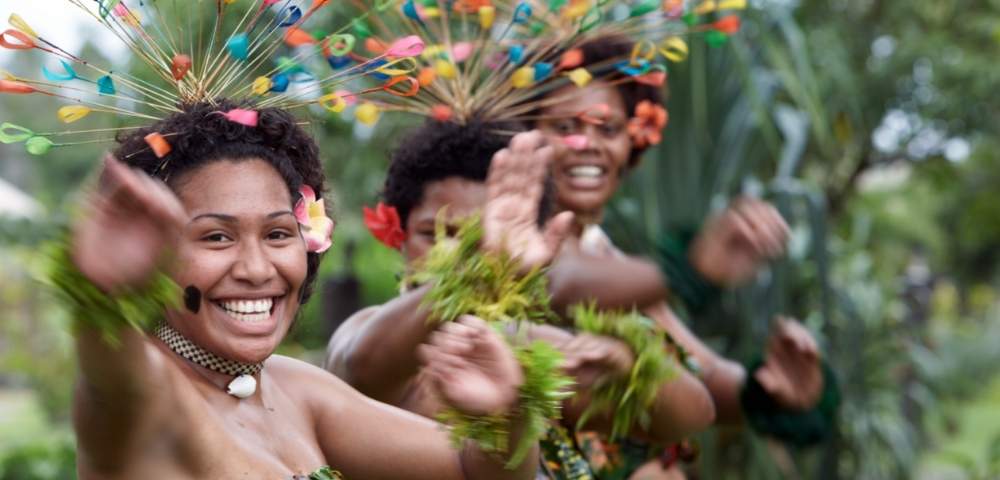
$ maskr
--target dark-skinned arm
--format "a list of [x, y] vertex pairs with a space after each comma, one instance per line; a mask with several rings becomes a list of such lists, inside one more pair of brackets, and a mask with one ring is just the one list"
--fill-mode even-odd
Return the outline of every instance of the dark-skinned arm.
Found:
[[[531, 445], [524, 460], [512, 469], [506, 469], [507, 455], [485, 453], [475, 442], [467, 442], [460, 451], [453, 448], [447, 431], [434, 421], [360, 395], [341, 381], [313, 367], [306, 366], [297, 368], [302, 375], [296, 382], [314, 386], [307, 397], [316, 413], [317, 438], [327, 461], [345, 474], [346, 478], [383, 479], [397, 478], [446, 480], [475, 479], [531, 479], [537, 466], [537, 444]], [[422, 359], [442, 399], [465, 400], [464, 406], [479, 405], [491, 413], [517, 412], [518, 395], [515, 387], [520, 370], [513, 356], [501, 342], [494, 341], [492, 347], [502, 347], [501, 355], [481, 350], [475, 351], [486, 357], [482, 364], [491, 384], [476, 383], [478, 388], [462, 388], [470, 380], [462, 375], [472, 370], [456, 371], [455, 357], [449, 356], [461, 348], [446, 353], [437, 348], [421, 347]], [[515, 413], [510, 420], [509, 446], [518, 445], [524, 430], [524, 420]], [[455, 348], [456, 340], [449, 336], [449, 341], [436, 343], [443, 348]], [[446, 394], [441, 388], [456, 387], [455, 391]], [[446, 377], [436, 378], [435, 373], [447, 371]], [[456, 409], [475, 415], [461, 406], [455, 405]], [[497, 387], [497, 392], [488, 393], [492, 387]], [[469, 356], [471, 362], [481, 357]], [[437, 332], [438, 340], [446, 335]]]
[[[160, 257], [183, 227], [188, 217], [178, 199], [165, 185], [136, 170], [131, 169], [109, 156], [105, 161], [100, 187], [88, 194], [86, 205], [74, 221], [70, 241], [54, 256], [49, 278], [73, 314], [80, 373], [76, 391], [74, 418], [78, 438], [80, 463], [91, 471], [112, 475], [128, 461], [127, 449], [165, 418], [165, 406], [173, 401], [170, 375], [158, 350], [136, 326], [150, 323], [163, 314], [164, 303], [176, 295], [169, 281], [156, 274]], [[112, 300], [109, 293], [134, 306], [127, 319], [119, 303]]]
[[746, 379], [746, 371], [742, 365], [719, 355], [695, 336], [664, 302], [647, 312], [659, 325], [696, 359], [701, 372], [700, 376], [715, 403], [716, 422], [722, 424], [738, 424], [743, 422], [743, 414], [740, 402], [740, 395]]
[[[670, 443], [681, 440], [710, 426], [715, 420], [715, 408], [711, 396], [705, 386], [693, 375], [685, 370], [679, 370], [678, 375], [661, 386], [653, 404], [650, 408], [651, 422], [648, 429], [637, 428], [632, 432], [634, 436], [658, 443]], [[563, 402], [563, 425], [575, 430], [577, 422], [589, 404], [589, 392], [595, 381], [607, 372], [590, 370], [575, 377], [575, 395]], [[529, 338], [543, 340], [557, 346], [566, 344], [574, 339], [574, 334], [556, 327], [544, 325], [531, 326]], [[606, 414], [592, 416], [585, 425], [585, 429], [610, 433], [612, 425], [612, 411]], [[629, 349], [624, 343], [613, 339], [623, 348]], [[634, 357], [629, 359], [629, 365]]]
[[98, 331], [85, 327], [78, 329], [76, 341], [80, 371], [75, 393], [74, 423], [79, 445], [79, 462], [91, 471], [112, 475], [123, 466], [123, 453], [155, 424], [162, 420], [166, 405], [171, 401], [170, 389], [165, 386], [168, 376], [158, 352], [141, 332], [125, 328], [120, 335], [120, 344], [116, 347], [109, 346]]
[[553, 263], [548, 272], [549, 287], [552, 297], [552, 305], [559, 313], [574, 305], [594, 301], [599, 309], [620, 309], [643, 308], [667, 297], [668, 290], [660, 269], [654, 262], [641, 258], [622, 255], [602, 257], [582, 253], [575, 249], [565, 248]]
[[417, 348], [437, 326], [428, 321], [428, 310], [422, 307], [421, 303], [430, 286], [424, 286], [409, 292], [405, 293], [381, 306], [362, 310], [350, 318], [333, 335], [328, 346], [325, 368], [336, 375], [361, 392], [375, 399], [392, 404], [398, 404], [411, 378], [418, 373], [420, 366], [417, 356]]
[[[702, 372], [701, 378], [715, 403], [714, 414], [717, 422], [727, 424], [740, 423], [743, 419], [740, 403], [740, 394], [747, 376], [744, 367], [719, 355], [708, 347], [683, 324], [664, 302], [667, 292], [665, 281], [659, 268], [656, 264], [637, 257], [621, 256], [596, 257], [571, 249], [561, 254], [553, 266], [550, 281], [554, 289], [560, 288], [559, 295], [553, 294], [553, 302], [571, 299], [578, 303], [589, 298], [597, 301], [600, 308], [630, 308], [634, 306], [655, 311], [654, 320], [697, 360]], [[572, 300], [564, 305], [573, 305]]]

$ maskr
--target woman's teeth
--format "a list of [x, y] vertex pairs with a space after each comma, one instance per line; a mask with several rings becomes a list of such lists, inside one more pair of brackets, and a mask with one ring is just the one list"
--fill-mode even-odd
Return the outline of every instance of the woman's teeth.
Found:
[[271, 309], [273, 305], [273, 298], [266, 298], [268, 299], [222, 301], [218, 303], [228, 315], [242, 322], [248, 322], [250, 323], [263, 321], [269, 318]]
[[575, 177], [597, 178], [603, 175], [604, 169], [598, 166], [588, 165], [581, 166], [576, 166], [569, 169], [569, 175]]

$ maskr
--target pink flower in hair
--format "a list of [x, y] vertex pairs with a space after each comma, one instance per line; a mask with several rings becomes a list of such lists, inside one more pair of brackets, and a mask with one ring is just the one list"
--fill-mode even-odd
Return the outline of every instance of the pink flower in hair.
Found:
[[323, 198], [317, 199], [314, 191], [309, 185], [303, 185], [299, 190], [301, 197], [294, 207], [294, 216], [302, 226], [302, 234], [309, 252], [321, 253], [327, 250], [332, 244], [331, 238], [335, 223], [327, 216]]

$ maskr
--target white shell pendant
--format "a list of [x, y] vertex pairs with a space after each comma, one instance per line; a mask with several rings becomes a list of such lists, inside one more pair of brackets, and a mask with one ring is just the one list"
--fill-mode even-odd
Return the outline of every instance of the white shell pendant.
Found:
[[237, 377], [231, 382], [229, 384], [227, 388], [227, 393], [241, 399], [246, 398], [254, 394], [257, 382], [253, 376], [244, 374]]

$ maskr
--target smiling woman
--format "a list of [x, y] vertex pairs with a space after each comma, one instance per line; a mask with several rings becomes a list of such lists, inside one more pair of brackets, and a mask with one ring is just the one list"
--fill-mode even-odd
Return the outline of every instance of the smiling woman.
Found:
[[[101, 183], [75, 223], [69, 243], [51, 277], [70, 302], [77, 325], [77, 344], [81, 375], [75, 401], [80, 478], [338, 478], [341, 474], [321, 465], [333, 465], [348, 478], [528, 478], [534, 465], [534, 448], [519, 468], [505, 469], [505, 458], [484, 454], [474, 443], [457, 452], [436, 423], [365, 398], [326, 372], [294, 359], [272, 355], [289, 329], [301, 304], [308, 299], [321, 255], [333, 226], [322, 211], [323, 175], [316, 145], [286, 111], [220, 101], [183, 106], [181, 113], [119, 138], [119, 147], [106, 161]], [[440, 399], [466, 415], [509, 415], [517, 428], [518, 389], [523, 376], [511, 351], [487, 326], [473, 323], [456, 326], [451, 335], [428, 343], [424, 356]], [[152, 147], [147, 137], [158, 131], [174, 132], [166, 155]], [[251, 126], [219, 113], [242, 108], [257, 115]], [[184, 301], [170, 302], [170, 282], [184, 287]], [[159, 322], [152, 336], [127, 326]], [[509, 442], [518, 442], [520, 428], [511, 429]]]

